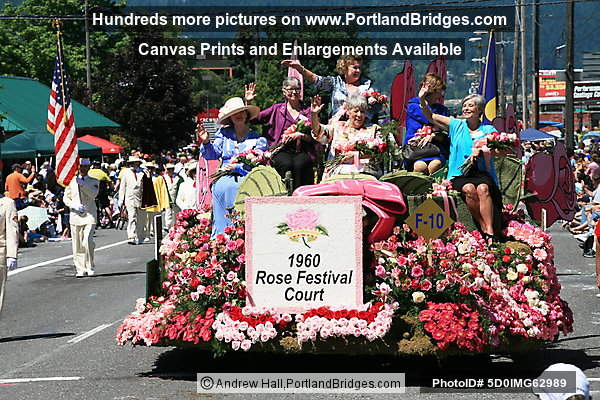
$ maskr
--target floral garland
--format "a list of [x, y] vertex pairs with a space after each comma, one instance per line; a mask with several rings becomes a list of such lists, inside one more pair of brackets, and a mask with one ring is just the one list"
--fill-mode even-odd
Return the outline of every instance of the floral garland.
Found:
[[228, 306], [222, 313], [218, 314], [212, 328], [215, 330], [215, 339], [230, 343], [233, 350], [241, 349], [244, 351], [248, 351], [252, 345], [261, 342], [266, 342], [277, 337], [278, 331], [282, 332], [286, 330], [288, 324], [292, 319], [289, 314], [277, 314], [274, 309], [264, 308], [258, 308], [247, 306], [243, 308], [232, 306]]
[[340, 308], [321, 307], [296, 316], [296, 326], [298, 342], [303, 343], [309, 341], [316, 341], [318, 337], [325, 339], [332, 337], [352, 336], [357, 337], [364, 336], [367, 340], [372, 341], [383, 338], [390, 330], [392, 323], [392, 317], [397, 306], [396, 304], [386, 304], [381, 302], [377, 302], [373, 304], [365, 304], [360, 308], [351, 310]]

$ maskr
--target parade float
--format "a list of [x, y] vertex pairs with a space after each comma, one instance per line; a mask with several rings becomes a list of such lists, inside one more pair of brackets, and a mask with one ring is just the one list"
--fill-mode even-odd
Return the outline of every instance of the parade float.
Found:
[[[233, 213], [233, 225], [211, 240], [210, 210], [186, 210], [178, 214], [176, 224], [160, 244], [160, 261], [150, 265], [147, 298], [138, 300], [135, 309], [118, 328], [117, 343], [153, 346], [194, 346], [210, 349], [216, 356], [231, 351], [259, 351], [297, 353], [393, 354], [398, 355], [512, 354], [537, 349], [573, 330], [573, 319], [568, 304], [561, 299], [550, 235], [539, 225], [572, 217], [573, 183], [563, 146], [558, 144], [553, 154], [536, 154], [525, 172], [517, 158], [508, 158], [497, 167], [504, 197], [504, 242], [487, 242], [475, 227], [464, 202], [444, 181], [399, 171], [377, 179], [367, 176], [338, 176], [322, 184], [300, 187], [289, 197], [275, 170], [260, 165], [246, 177]], [[513, 205], [523, 200], [529, 215]]]

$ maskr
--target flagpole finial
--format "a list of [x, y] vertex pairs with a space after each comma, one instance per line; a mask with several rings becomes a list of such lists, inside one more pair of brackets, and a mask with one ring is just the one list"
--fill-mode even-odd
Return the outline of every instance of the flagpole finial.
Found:
[[61, 33], [62, 21], [59, 19], [53, 19], [52, 22], [52, 26], [57, 30], [57, 34], [59, 34]]

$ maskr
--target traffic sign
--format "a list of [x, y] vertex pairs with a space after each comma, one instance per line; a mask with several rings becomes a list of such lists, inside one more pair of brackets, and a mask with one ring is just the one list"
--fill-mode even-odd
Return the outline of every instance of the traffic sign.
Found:
[[443, 234], [452, 224], [454, 222], [451, 217], [444, 212], [441, 208], [433, 199], [430, 198], [426, 200], [410, 214], [407, 220], [407, 223], [418, 235], [430, 240], [437, 238]]

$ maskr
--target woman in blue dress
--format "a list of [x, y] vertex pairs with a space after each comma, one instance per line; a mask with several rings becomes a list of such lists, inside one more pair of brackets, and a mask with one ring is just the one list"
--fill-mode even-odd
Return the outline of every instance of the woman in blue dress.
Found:
[[[440, 154], [421, 158], [411, 162], [407, 160], [405, 164], [406, 169], [410, 171], [421, 172], [429, 175], [432, 174], [444, 166], [449, 156], [449, 148], [450, 144], [446, 135], [437, 133], [432, 142], [440, 149]], [[406, 129], [403, 145], [411, 144], [418, 139], [415, 136], [416, 131], [427, 125], [437, 128], [433, 121], [427, 118], [422, 111], [419, 96], [409, 100], [407, 108]], [[439, 103], [443, 97], [446, 86], [439, 76], [432, 74], [426, 74], [420, 85], [420, 89], [428, 82], [430, 90], [426, 97], [428, 107], [432, 113], [444, 116], [449, 116], [448, 108]]]
[[219, 112], [219, 123], [223, 125], [215, 134], [213, 142], [209, 142], [209, 135], [203, 125], [199, 124], [197, 130], [198, 138], [201, 144], [200, 151], [205, 160], [222, 160], [221, 169], [230, 170], [229, 174], [218, 179], [212, 186], [213, 223], [212, 236], [223, 233], [226, 226], [231, 225], [231, 220], [227, 217], [233, 205], [243, 178], [250, 171], [239, 164], [230, 164], [231, 157], [252, 149], [266, 151], [268, 146], [266, 138], [262, 137], [257, 133], [249, 129], [248, 122], [257, 116], [260, 110], [257, 106], [245, 105], [241, 98], [236, 97], [228, 100]]
[[[496, 131], [492, 125], [482, 125], [480, 118], [485, 108], [485, 99], [480, 95], [469, 95], [462, 100], [462, 115], [464, 119], [459, 119], [433, 114], [427, 105], [426, 96], [431, 87], [427, 83], [419, 90], [419, 97], [423, 114], [429, 119], [447, 129], [451, 143], [447, 179], [451, 180], [453, 189], [461, 192], [475, 221], [488, 242], [499, 240], [502, 228], [502, 198], [495, 169], [493, 153], [490, 158], [482, 154], [482, 150], [473, 145], [476, 141], [484, 137], [489, 133]], [[460, 168], [468, 158], [473, 161], [474, 167], [469, 169], [464, 175]]]

